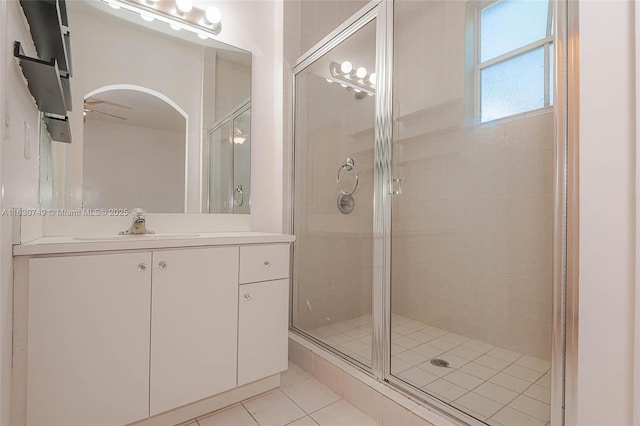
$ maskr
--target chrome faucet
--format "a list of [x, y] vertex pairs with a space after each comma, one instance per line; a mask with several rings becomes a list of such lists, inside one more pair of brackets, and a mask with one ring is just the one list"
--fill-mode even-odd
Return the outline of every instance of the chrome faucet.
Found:
[[155, 232], [148, 229], [146, 227], [145, 210], [137, 208], [131, 211], [133, 215], [133, 221], [129, 229], [120, 232], [119, 235], [135, 235], [150, 234], [154, 234]]

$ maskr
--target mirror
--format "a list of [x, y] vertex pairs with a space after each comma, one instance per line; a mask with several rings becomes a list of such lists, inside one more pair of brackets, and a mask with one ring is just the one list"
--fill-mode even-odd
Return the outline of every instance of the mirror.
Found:
[[71, 145], [52, 143], [53, 153], [43, 163], [41, 173], [51, 173], [51, 163], [57, 168], [56, 189], [46, 191], [59, 194], [51, 203], [58, 207], [96, 209], [141, 208], [149, 212], [176, 213], [250, 213], [250, 163], [251, 53], [209, 38], [204, 40], [188, 30], [173, 30], [167, 22], [142, 20], [141, 15], [122, 8], [117, 10], [98, 0], [67, 1], [71, 37], [73, 76], [71, 80], [71, 90], [74, 108], [70, 115], [72, 141]]

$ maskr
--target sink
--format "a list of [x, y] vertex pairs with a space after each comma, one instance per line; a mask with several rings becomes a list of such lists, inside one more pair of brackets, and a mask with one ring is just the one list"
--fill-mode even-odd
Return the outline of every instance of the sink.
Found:
[[123, 240], [142, 240], [165, 239], [194, 238], [200, 235], [196, 233], [160, 233], [156, 234], [139, 234], [117, 235], [103, 235], [81, 236], [77, 236], [73, 237], [74, 240], [83, 241], [100, 241]]

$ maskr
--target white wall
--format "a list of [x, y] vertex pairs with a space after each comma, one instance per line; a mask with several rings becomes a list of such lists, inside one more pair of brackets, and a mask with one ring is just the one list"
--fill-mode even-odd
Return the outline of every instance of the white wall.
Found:
[[184, 194], [185, 150], [184, 129], [180, 132], [176, 132], [93, 119], [88, 119], [84, 126], [83, 162], [84, 170], [83, 183], [84, 193], [83, 200], [85, 208], [93, 209], [102, 208], [127, 208], [138, 206], [149, 212], [184, 213]]
[[[26, 54], [33, 55], [35, 51], [18, 1], [4, 2], [0, 3], [0, 93], [2, 97], [0, 109], [0, 145], [0, 185], [1, 191], [0, 208], [8, 208], [18, 205], [29, 207], [38, 207], [38, 111], [24, 81], [20, 70], [13, 58], [13, 41], [20, 41]], [[2, 216], [0, 220], [0, 424], [9, 425], [11, 371], [12, 309], [12, 217]], [[31, 159], [24, 158], [24, 127], [25, 123], [31, 128]]]
[[579, 316], [577, 425], [631, 425], [633, 392], [634, 240], [635, 230], [634, 207], [635, 140], [634, 127], [634, 9], [632, 1], [581, 1], [579, 7], [580, 59], [580, 147], [579, 162], [580, 171]]

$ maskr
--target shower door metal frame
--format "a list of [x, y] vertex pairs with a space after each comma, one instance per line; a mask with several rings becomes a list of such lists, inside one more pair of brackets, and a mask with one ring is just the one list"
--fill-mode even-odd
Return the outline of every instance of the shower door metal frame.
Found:
[[[578, 125], [578, 74], [578, 2], [571, 0], [552, 0], [555, 11], [555, 55], [554, 92], [556, 96], [554, 110], [554, 162], [553, 281], [553, 318], [551, 368], [551, 425], [576, 425], [577, 392], [578, 326], [578, 149], [579, 144]], [[372, 364], [370, 368], [358, 363], [295, 327], [291, 321], [292, 330], [364, 370], [369, 374], [423, 402], [447, 417], [473, 425], [486, 424], [425, 393], [417, 393], [413, 387], [390, 374], [391, 285], [391, 214], [393, 131], [393, 8], [394, 0], [373, 0], [301, 57], [292, 68], [290, 180], [288, 231], [294, 231], [295, 175], [295, 75], [332, 49], [370, 21], [377, 18], [376, 39], [376, 59], [377, 85], [375, 116], [373, 244], [373, 281], [372, 296], [373, 341]]]

